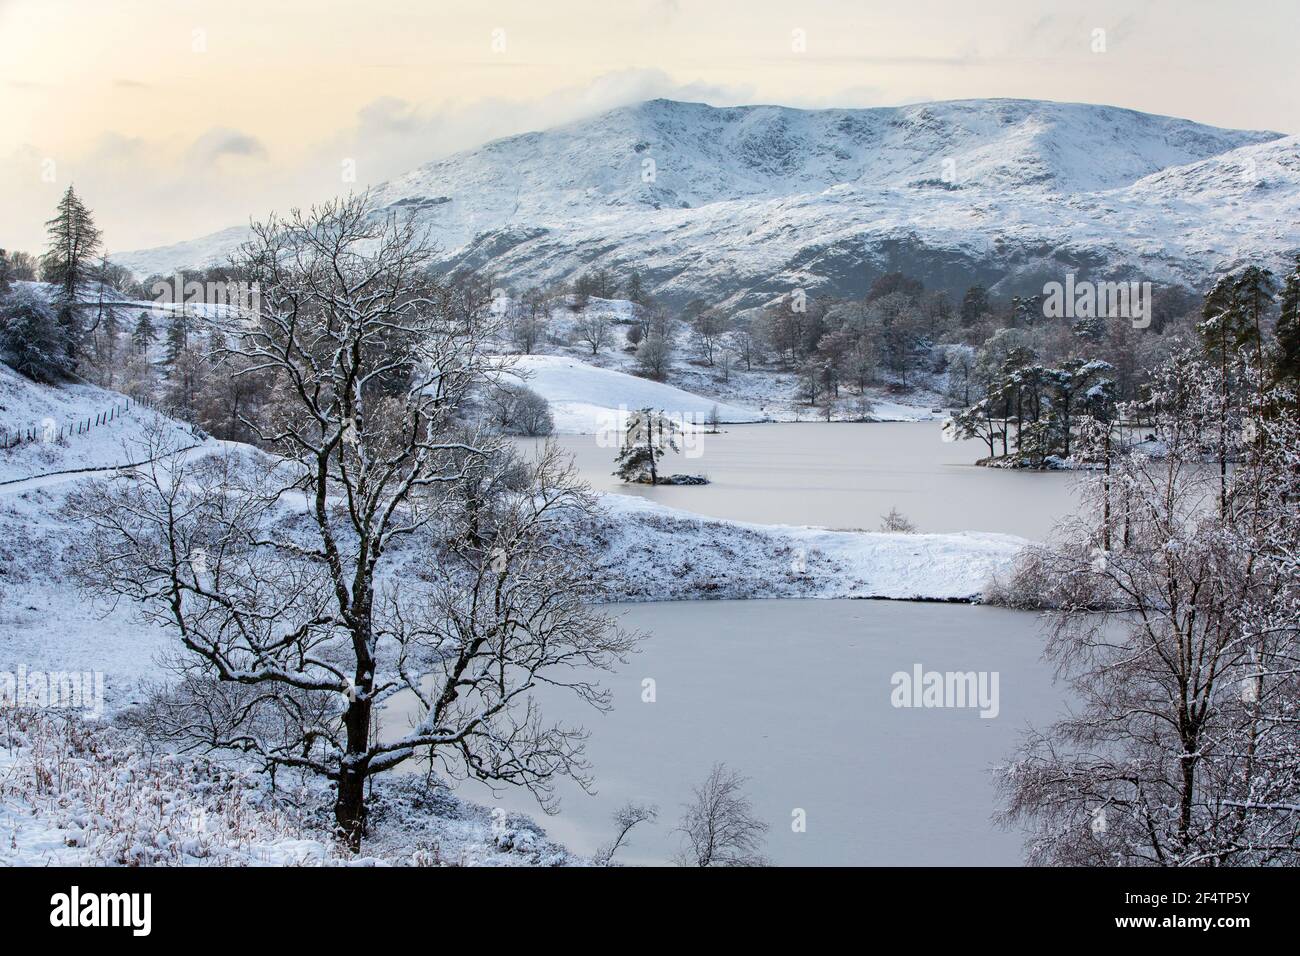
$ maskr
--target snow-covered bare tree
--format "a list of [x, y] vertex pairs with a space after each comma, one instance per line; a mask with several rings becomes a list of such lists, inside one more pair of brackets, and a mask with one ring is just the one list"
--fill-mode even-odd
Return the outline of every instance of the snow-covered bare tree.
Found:
[[748, 779], [719, 762], [713, 766], [704, 782], [694, 789], [693, 800], [685, 806], [678, 830], [683, 836], [682, 845], [676, 859], [680, 865], [698, 867], [763, 866], [768, 864], [761, 852], [767, 824], [755, 816], [751, 801], [743, 791]]
[[881, 532], [914, 534], [917, 530], [916, 525], [895, 507], [891, 507], [890, 511], [882, 517], [880, 528]]
[[700, 354], [707, 365], [713, 366], [722, 340], [730, 327], [729, 319], [720, 309], [704, 308], [691, 319], [692, 334]]
[[590, 348], [593, 356], [598, 355], [601, 349], [610, 344], [611, 338], [611, 326], [608, 316], [600, 311], [586, 310], [580, 316], [575, 323], [574, 329], [577, 339]]
[[671, 367], [672, 355], [671, 341], [666, 334], [653, 328], [639, 342], [636, 349], [636, 357], [640, 373], [648, 377], [661, 381], [665, 379]]
[[599, 864], [607, 866], [613, 864], [613, 859], [618, 850], [627, 844], [631, 831], [641, 823], [653, 823], [658, 817], [658, 808], [652, 805], [628, 802], [617, 809], [612, 818], [615, 825], [615, 836], [610, 842], [599, 847], [594, 858]]
[[[1220, 368], [1182, 353], [1153, 374], [1150, 401], [1138, 410], [1159, 451], [1122, 454], [1091, 481], [1086, 507], [1056, 546], [1037, 550], [1026, 561], [1013, 588], [1055, 609], [1047, 650], [1077, 694], [1077, 712], [1046, 730], [1032, 732], [1001, 779], [1011, 822], [1029, 822], [1029, 862], [1078, 865], [1257, 865], [1300, 862], [1300, 574], [1300, 517], [1294, 504], [1300, 494], [1300, 433], [1293, 396], [1273, 391], [1266, 412], [1225, 441], [1233, 463], [1223, 485], [1215, 461], [1223, 452]], [[1258, 384], [1259, 374], [1247, 368], [1242, 375]]]
[[366, 780], [419, 757], [471, 776], [525, 786], [546, 803], [557, 774], [586, 780], [581, 729], [545, 722], [530, 695], [541, 684], [564, 686], [599, 708], [608, 698], [588, 675], [627, 653], [634, 641], [592, 608], [598, 593], [580, 548], [556, 546], [555, 535], [587, 516], [593, 501], [554, 447], [524, 467], [490, 439], [458, 424], [458, 410], [499, 364], [479, 351], [493, 321], [485, 309], [468, 309], [426, 271], [431, 254], [410, 223], [380, 217], [363, 195], [257, 225], [239, 260], [260, 290], [260, 313], [227, 330], [234, 372], [273, 378], [277, 404], [261, 421], [246, 421], [272, 455], [230, 452], [195, 457], [157, 446], [138, 478], [97, 484], [80, 501], [94, 531], [81, 569], [85, 582], [103, 595], [137, 600], [145, 615], [179, 634], [175, 685], [155, 701], [150, 725], [191, 744], [252, 754], [270, 768], [291, 767], [324, 776], [336, 786], [334, 813], [341, 835], [356, 849], [364, 834]]
[[543, 396], [521, 384], [503, 382], [494, 384], [485, 390], [485, 402], [495, 424], [504, 431], [514, 432], [533, 437], [550, 435], [554, 428], [554, 422], [548, 402]]

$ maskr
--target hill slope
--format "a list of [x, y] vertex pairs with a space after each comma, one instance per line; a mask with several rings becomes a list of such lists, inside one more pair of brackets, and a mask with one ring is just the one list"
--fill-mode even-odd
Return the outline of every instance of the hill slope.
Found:
[[[969, 100], [892, 108], [803, 110], [774, 106], [719, 108], [655, 99], [555, 129], [511, 137], [428, 164], [376, 190], [385, 209], [415, 214], [442, 251], [445, 265], [491, 268], [515, 286], [571, 277], [591, 262], [644, 273], [652, 292], [673, 302], [698, 294], [751, 306], [798, 287], [841, 294], [860, 292], [881, 272], [901, 268], [957, 293], [976, 280], [1008, 293], [1033, 290], [1065, 271], [1202, 285], [1207, 276], [1258, 255], [1276, 262], [1300, 246], [1293, 224], [1300, 218], [1300, 139], [1267, 132], [1235, 131], [1112, 107], [1019, 100]], [[193, 242], [124, 255], [122, 261], [141, 273], [215, 261], [233, 249], [244, 231], [233, 228]]]

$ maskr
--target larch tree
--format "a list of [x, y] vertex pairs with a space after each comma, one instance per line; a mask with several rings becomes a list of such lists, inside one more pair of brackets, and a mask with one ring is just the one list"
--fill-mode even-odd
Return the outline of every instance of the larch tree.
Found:
[[48, 248], [42, 260], [42, 278], [56, 287], [56, 307], [66, 353], [75, 362], [80, 350], [83, 330], [79, 312], [79, 288], [91, 278], [101, 243], [101, 233], [95, 226], [92, 214], [70, 185], [59, 202], [55, 217], [47, 222]]

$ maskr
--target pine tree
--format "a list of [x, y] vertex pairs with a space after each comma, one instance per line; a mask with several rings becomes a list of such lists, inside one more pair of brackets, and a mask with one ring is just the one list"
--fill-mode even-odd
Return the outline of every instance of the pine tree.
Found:
[[971, 327], [988, 309], [988, 297], [987, 290], [982, 286], [976, 285], [969, 288], [964, 295], [960, 310], [960, 320], [963, 327]]
[[79, 286], [88, 278], [101, 242], [101, 234], [94, 224], [91, 213], [70, 185], [57, 206], [57, 215], [46, 223], [49, 247], [42, 261], [42, 278], [57, 287], [56, 304], [64, 350], [74, 366], [81, 349], [82, 328], [77, 312]]
[[190, 321], [186, 308], [186, 304], [182, 301], [178, 312], [172, 314], [166, 333], [166, 342], [165, 361], [169, 364], [174, 364], [180, 354], [188, 348], [190, 333]]
[[1295, 269], [1286, 277], [1280, 299], [1280, 312], [1276, 327], [1277, 350], [1274, 356], [1274, 377], [1278, 380], [1285, 380], [1300, 386], [1300, 256], [1297, 256]]
[[626, 295], [627, 299], [632, 302], [638, 304], [643, 304], [645, 299], [642, 279], [639, 271], [633, 271], [627, 282]]
[[1244, 322], [1237, 297], [1236, 286], [1238, 279], [1235, 275], [1229, 274], [1219, 278], [1205, 298], [1202, 310], [1202, 320], [1197, 326], [1205, 356], [1221, 368], [1231, 361], [1236, 346], [1242, 335]]
[[155, 330], [150, 315], [147, 311], [142, 311], [139, 316], [132, 332], [132, 347], [137, 354], [147, 354], [155, 339]]
[[1233, 286], [1241, 321], [1237, 344], [1239, 348], [1248, 347], [1254, 349], [1257, 366], [1263, 367], [1263, 323], [1264, 317], [1273, 304], [1276, 287], [1272, 271], [1256, 266], [1248, 266]]
[[1238, 346], [1249, 339], [1248, 323], [1239, 296], [1241, 285], [1238, 277], [1230, 274], [1220, 278], [1206, 297], [1203, 308], [1203, 320], [1197, 327], [1206, 356], [1218, 368], [1219, 388], [1217, 415], [1217, 457], [1219, 469], [1219, 511], [1221, 516], [1227, 515], [1228, 499], [1229, 424], [1235, 400], [1231, 374]]
[[625, 482], [659, 484], [658, 462], [669, 450], [680, 451], [677, 436], [679, 427], [675, 421], [664, 414], [651, 408], [644, 408], [630, 413], [624, 433], [622, 446], [616, 459], [617, 469], [614, 474]]

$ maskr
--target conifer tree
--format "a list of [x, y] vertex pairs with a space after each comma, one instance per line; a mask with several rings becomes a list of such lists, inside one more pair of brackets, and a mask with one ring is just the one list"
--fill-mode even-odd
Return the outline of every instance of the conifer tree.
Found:
[[155, 330], [150, 315], [147, 311], [141, 311], [132, 333], [132, 347], [138, 354], [146, 354], [153, 343], [155, 336]]
[[42, 279], [56, 286], [56, 307], [64, 351], [74, 366], [81, 349], [82, 327], [77, 312], [79, 287], [89, 278], [101, 241], [101, 233], [95, 226], [91, 213], [70, 185], [57, 206], [57, 215], [46, 223], [50, 246], [42, 260]]
[[658, 464], [668, 450], [680, 451], [677, 435], [680, 429], [677, 423], [662, 412], [648, 407], [630, 412], [624, 432], [623, 441], [616, 459], [617, 469], [614, 474], [626, 482], [658, 484], [660, 480]]

